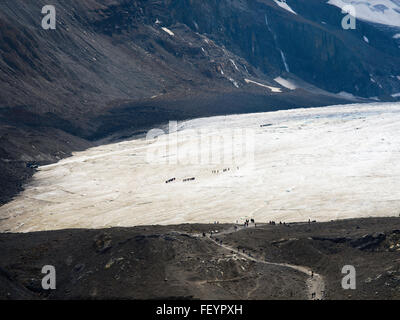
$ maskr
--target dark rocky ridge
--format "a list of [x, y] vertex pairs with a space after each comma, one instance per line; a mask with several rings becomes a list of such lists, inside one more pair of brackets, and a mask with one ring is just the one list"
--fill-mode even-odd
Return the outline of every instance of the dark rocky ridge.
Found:
[[[190, 235], [218, 229], [220, 232], [232, 227], [229, 225], [182, 225], [178, 226], [152, 226], [129, 228], [113, 228], [102, 230], [66, 230], [20, 234], [0, 234], [0, 299], [227, 299], [306, 299], [306, 275], [278, 266], [266, 265], [244, 259], [235, 259], [233, 254], [205, 238]], [[245, 249], [248, 254], [268, 261], [306, 266], [325, 277], [325, 299], [400, 299], [400, 275], [400, 218], [372, 218], [309, 224], [305, 223], [272, 226], [258, 224], [257, 229], [249, 228], [232, 234], [215, 236], [231, 247]], [[57, 290], [46, 291], [41, 288], [41, 267], [49, 264], [55, 266], [57, 274]], [[352, 265], [356, 268], [357, 290], [343, 290], [340, 283], [344, 276], [341, 272], [344, 265]]]

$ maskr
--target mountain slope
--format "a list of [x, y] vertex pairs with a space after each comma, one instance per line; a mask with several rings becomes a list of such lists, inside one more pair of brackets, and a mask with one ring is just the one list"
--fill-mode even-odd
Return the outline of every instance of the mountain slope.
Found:
[[[72, 1], [54, 2], [57, 9], [57, 31], [47, 31], [40, 28], [41, 15], [37, 14], [46, 1], [4, 1], [1, 6], [1, 107], [31, 104], [32, 109], [39, 112], [58, 111], [65, 117], [72, 104], [78, 115], [84, 115], [89, 111], [98, 110], [115, 100], [149, 98], [155, 95], [184, 89], [215, 88], [231, 88], [244, 83], [244, 78], [254, 76], [268, 81], [288, 71], [330, 92], [344, 91], [364, 97], [388, 95], [399, 89], [398, 79], [390, 77], [400, 75], [398, 41], [379, 29], [360, 21], [356, 30], [346, 31], [341, 29], [340, 23], [343, 16], [338, 9], [320, 0], [313, 0], [305, 2], [288, 1], [297, 15], [283, 9], [273, 1], [124, 1], [92, 0], [79, 3]], [[364, 41], [364, 36], [370, 40], [369, 44]], [[371, 83], [371, 75], [377, 81]], [[171, 29], [171, 34], [165, 31]]]

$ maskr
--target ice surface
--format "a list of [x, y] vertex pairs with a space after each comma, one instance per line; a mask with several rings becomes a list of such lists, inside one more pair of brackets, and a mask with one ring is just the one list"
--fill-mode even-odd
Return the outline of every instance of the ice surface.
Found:
[[[25, 190], [11, 202], [0, 208], [0, 230], [21, 232], [70, 228], [101, 228], [106, 227], [163, 224], [233, 222], [253, 217], [258, 221], [305, 221], [309, 219], [323, 221], [355, 217], [382, 216], [398, 216], [400, 208], [400, 103], [374, 103], [240, 115], [197, 119], [178, 124], [179, 131], [152, 139], [141, 139], [100, 146], [76, 154], [55, 164], [41, 167]], [[197, 160], [207, 150], [199, 149], [199, 129], [207, 137], [214, 138], [236, 129], [253, 132], [254, 159], [246, 154], [238, 156], [233, 163], [227, 164], [212, 161], [200, 164]], [[173, 136], [179, 137], [179, 148], [160, 153]], [[212, 144], [212, 154], [222, 150], [224, 143]], [[181, 180], [195, 176], [195, 181], [185, 182]], [[149, 154], [156, 156], [149, 163]], [[164, 182], [176, 178], [171, 184]]]

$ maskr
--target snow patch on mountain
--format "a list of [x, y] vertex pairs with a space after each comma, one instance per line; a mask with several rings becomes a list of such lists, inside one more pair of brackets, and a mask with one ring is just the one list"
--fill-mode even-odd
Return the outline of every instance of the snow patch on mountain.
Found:
[[172, 31], [165, 27], [162, 27], [162, 30], [169, 34], [170, 36], [174, 36], [175, 35]]
[[286, 72], [290, 72], [290, 70], [287, 62], [286, 57], [283, 51], [281, 50], [280, 49], [281, 56]]
[[287, 11], [293, 14], [297, 15], [297, 14], [286, 2], [286, 0], [274, 0], [275, 3], [282, 8]]
[[234, 67], [237, 71], [240, 71], [235, 62], [233, 59], [230, 59], [230, 61]]
[[229, 77], [228, 78], [230, 82], [232, 82], [233, 85], [237, 88], [239, 88], [240, 87], [238, 83], [233, 78]]
[[342, 91], [337, 94], [337, 95], [341, 97], [345, 98], [349, 100], [353, 100], [355, 101], [359, 100], [359, 97], [357, 97], [350, 93], [343, 91]]
[[246, 79], [244, 79], [247, 84], [251, 83], [259, 86], [267, 88], [271, 90], [271, 92], [279, 93], [282, 92], [280, 88], [278, 88], [270, 86], [263, 84], [260, 83], [252, 80]]
[[348, 5], [354, 6], [356, 13], [356, 18], [367, 21], [391, 26], [395, 26], [400, 27], [400, 0], [366, 0], [362, 1], [352, 0], [329, 0], [327, 4], [333, 5], [337, 7], [342, 8]]
[[282, 86], [290, 90], [294, 90], [298, 88], [298, 86], [292, 81], [285, 79], [281, 77], [278, 77], [273, 80]]

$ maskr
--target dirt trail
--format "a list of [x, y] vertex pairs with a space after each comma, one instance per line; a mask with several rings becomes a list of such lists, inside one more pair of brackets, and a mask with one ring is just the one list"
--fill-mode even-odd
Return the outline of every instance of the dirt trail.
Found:
[[[308, 294], [307, 295], [309, 300], [320, 300], [324, 299], [325, 283], [323, 278], [321, 275], [314, 272], [308, 267], [295, 265], [284, 263], [278, 263], [262, 260], [252, 256], [251, 253], [248, 254], [244, 252], [241, 252], [226, 244], [216, 241], [214, 237], [207, 235], [207, 239], [211, 241], [215, 244], [244, 258], [248, 260], [263, 264], [270, 265], [278, 266], [292, 269], [300, 272], [305, 274], [309, 277], [306, 282]], [[226, 230], [216, 234], [217, 236], [231, 234], [239, 231], [244, 229], [244, 227], [238, 227]], [[197, 237], [201, 237], [201, 235], [196, 235]], [[249, 292], [249, 297], [251, 294]]]

